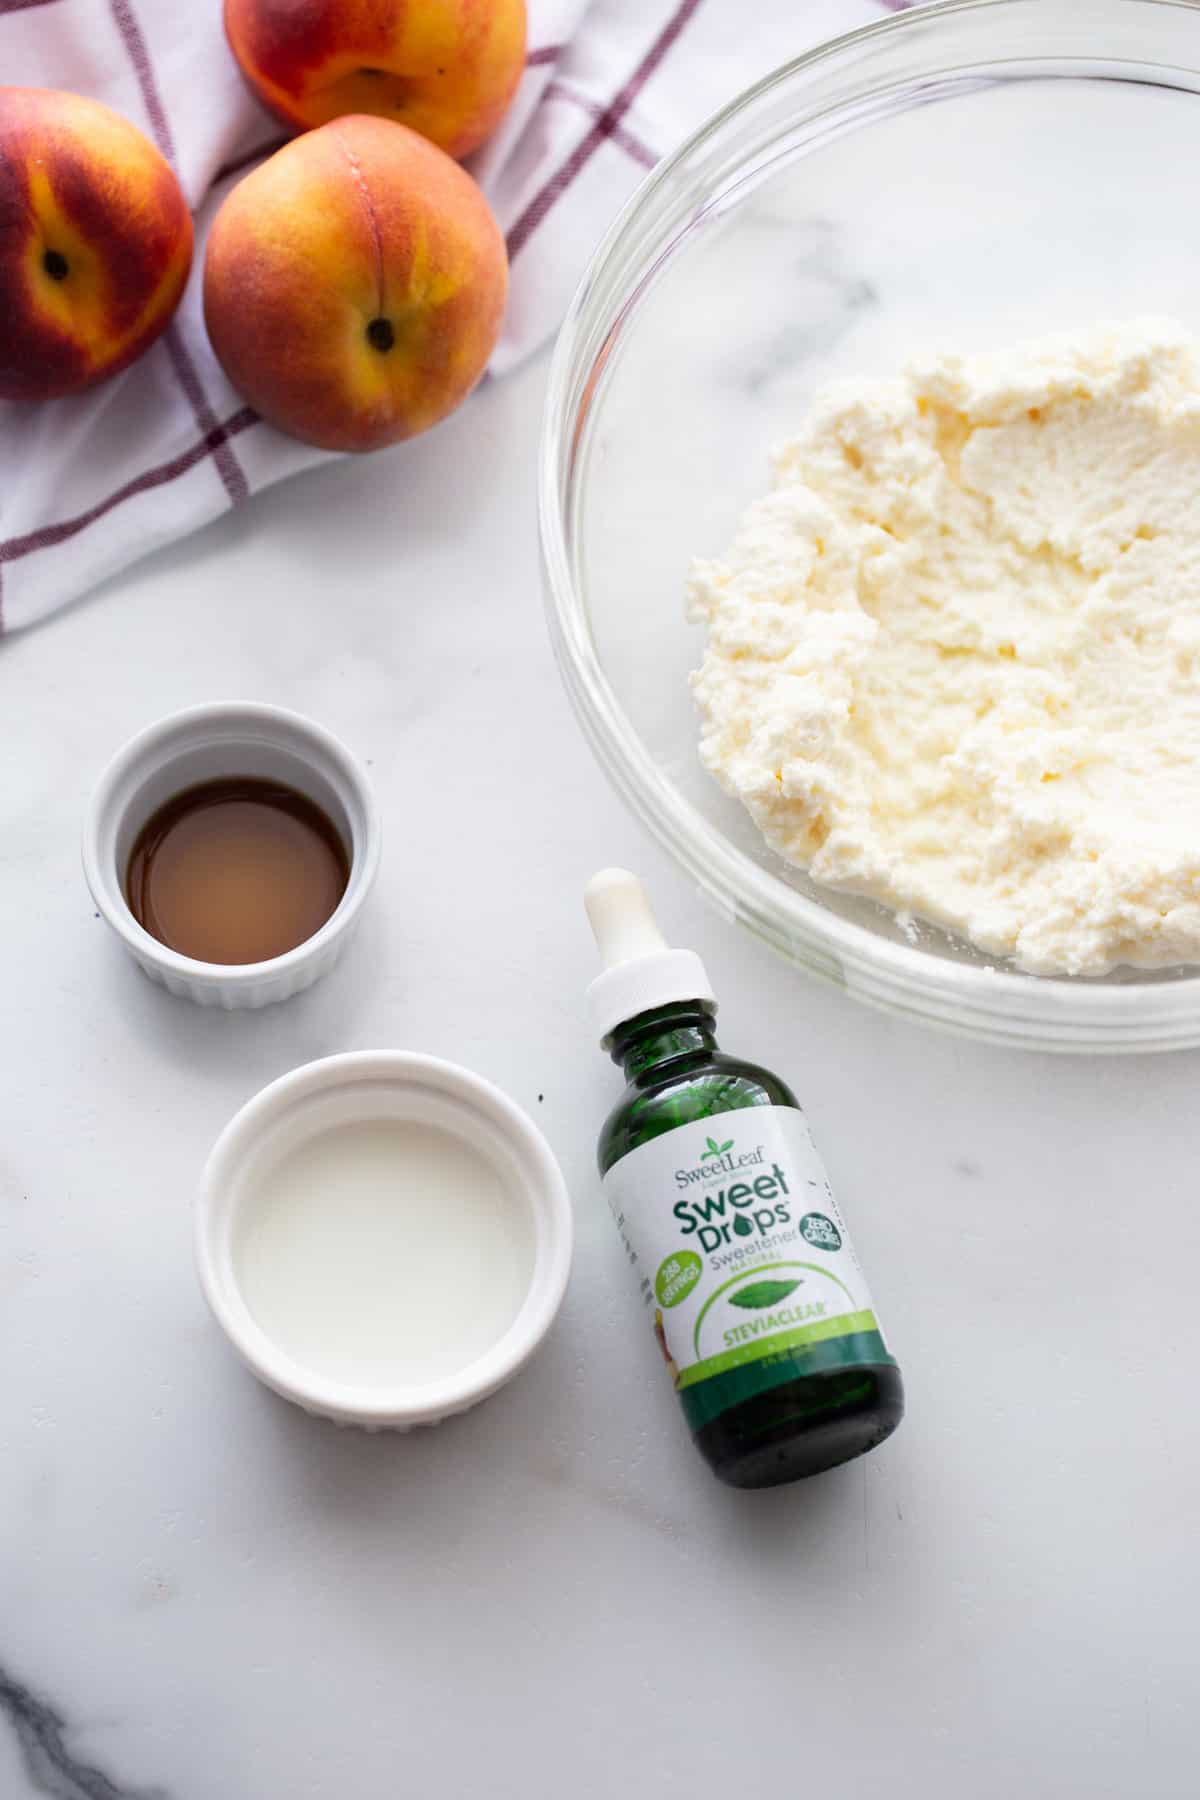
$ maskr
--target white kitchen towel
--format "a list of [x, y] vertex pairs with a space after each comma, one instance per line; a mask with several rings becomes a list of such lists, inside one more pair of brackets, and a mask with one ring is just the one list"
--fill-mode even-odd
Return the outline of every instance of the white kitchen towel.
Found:
[[[35, 406], [0, 402], [0, 630], [33, 623], [151, 550], [185, 534], [274, 481], [330, 458], [267, 427], [230, 387], [210, 351], [202, 322], [199, 281], [207, 223], [234, 180], [285, 139], [277, 122], [249, 95], [223, 36], [220, 0], [0, 0], [0, 83], [73, 89], [104, 101], [146, 130], [175, 168], [197, 220], [197, 254], [184, 302], [165, 336], [129, 371], [85, 395]], [[490, 371], [502, 376], [552, 334], [602, 232], [646, 171], [717, 106], [778, 64], [831, 36], [905, 8], [909, 0], [530, 0], [529, 55], [517, 99], [497, 134], [471, 162], [506, 232], [512, 272], [510, 311]]]

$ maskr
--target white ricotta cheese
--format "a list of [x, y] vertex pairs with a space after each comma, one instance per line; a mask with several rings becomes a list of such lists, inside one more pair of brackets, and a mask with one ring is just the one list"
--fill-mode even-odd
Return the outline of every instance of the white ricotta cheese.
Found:
[[1200, 960], [1200, 343], [1167, 322], [1140, 320], [972, 357], [948, 355], [912, 366], [902, 378], [841, 383], [821, 395], [803, 432], [775, 456], [773, 490], [750, 509], [727, 556], [693, 564], [688, 611], [707, 624], [707, 653], [692, 682], [702, 718], [701, 757], [723, 785], [746, 805], [771, 846], [819, 880], [946, 926], [1032, 972], [1099, 975], [1119, 964], [1156, 966]]

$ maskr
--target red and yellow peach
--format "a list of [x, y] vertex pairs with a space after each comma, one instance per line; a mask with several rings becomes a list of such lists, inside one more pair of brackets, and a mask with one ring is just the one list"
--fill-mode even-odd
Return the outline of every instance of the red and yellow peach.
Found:
[[247, 79], [263, 103], [294, 129], [316, 128], [344, 115], [371, 113], [408, 126], [456, 157], [466, 156], [494, 130], [511, 101], [524, 64], [526, 41], [526, 0], [224, 0], [227, 39]]
[[37, 401], [72, 394], [116, 373], [142, 354], [169, 324], [188, 277], [193, 247], [192, 221], [179, 183], [163, 157], [137, 128], [102, 104], [74, 93], [0, 86], [0, 399]]
[[214, 222], [208, 245], [204, 283], [205, 316], [212, 345], [233, 386], [267, 419], [295, 437], [332, 450], [368, 451], [424, 431], [458, 406], [483, 372], [499, 331], [508, 286], [504, 241], [478, 186], [451, 158], [405, 127], [371, 116], [350, 116], [297, 138], [242, 181], [226, 199]]

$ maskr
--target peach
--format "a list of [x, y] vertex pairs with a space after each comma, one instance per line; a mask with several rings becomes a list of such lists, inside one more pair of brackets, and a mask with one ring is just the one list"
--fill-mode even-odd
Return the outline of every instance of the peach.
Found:
[[493, 131], [509, 105], [523, 69], [526, 43], [526, 0], [225, 0], [225, 27], [234, 55], [259, 98], [291, 127], [302, 129], [320, 126], [342, 115], [370, 113], [407, 125], [459, 159], [475, 148]]
[[205, 318], [213, 347], [231, 383], [264, 417], [288, 433], [323, 448], [370, 451], [425, 430], [456, 408], [482, 374], [498, 334], [507, 292], [507, 264], [502, 236], [487, 204], [473, 179], [443, 152], [406, 127], [371, 116], [350, 116], [291, 141], [238, 185], [221, 206], [209, 236], [204, 279]]
[[137, 128], [102, 104], [70, 92], [0, 86], [0, 398], [30, 401], [70, 395], [118, 372], [144, 352], [166, 327], [182, 295], [192, 259], [193, 224], [177, 179], [159, 152]]

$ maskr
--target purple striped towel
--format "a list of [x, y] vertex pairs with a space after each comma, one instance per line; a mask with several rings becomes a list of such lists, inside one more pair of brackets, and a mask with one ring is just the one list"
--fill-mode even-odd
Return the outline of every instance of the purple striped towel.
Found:
[[[100, 98], [143, 128], [172, 162], [197, 217], [197, 259], [182, 307], [164, 338], [127, 373], [81, 397], [35, 406], [0, 403], [0, 626], [12, 630], [35, 622], [150, 551], [190, 531], [274, 481], [329, 458], [266, 427], [229, 386], [209, 350], [201, 318], [199, 273], [207, 224], [237, 175], [281, 142], [279, 124], [260, 108], [240, 79], [222, 32], [220, 0], [168, 7], [155, 0], [0, 0], [0, 78], [6, 83], [68, 88]], [[552, 334], [599, 235], [648, 167], [720, 103], [779, 63], [830, 36], [904, 7], [904, 0], [655, 0], [531, 0], [528, 69], [509, 116], [472, 165], [506, 230], [512, 265], [512, 296], [506, 327], [490, 368], [498, 376], [516, 366]]]

